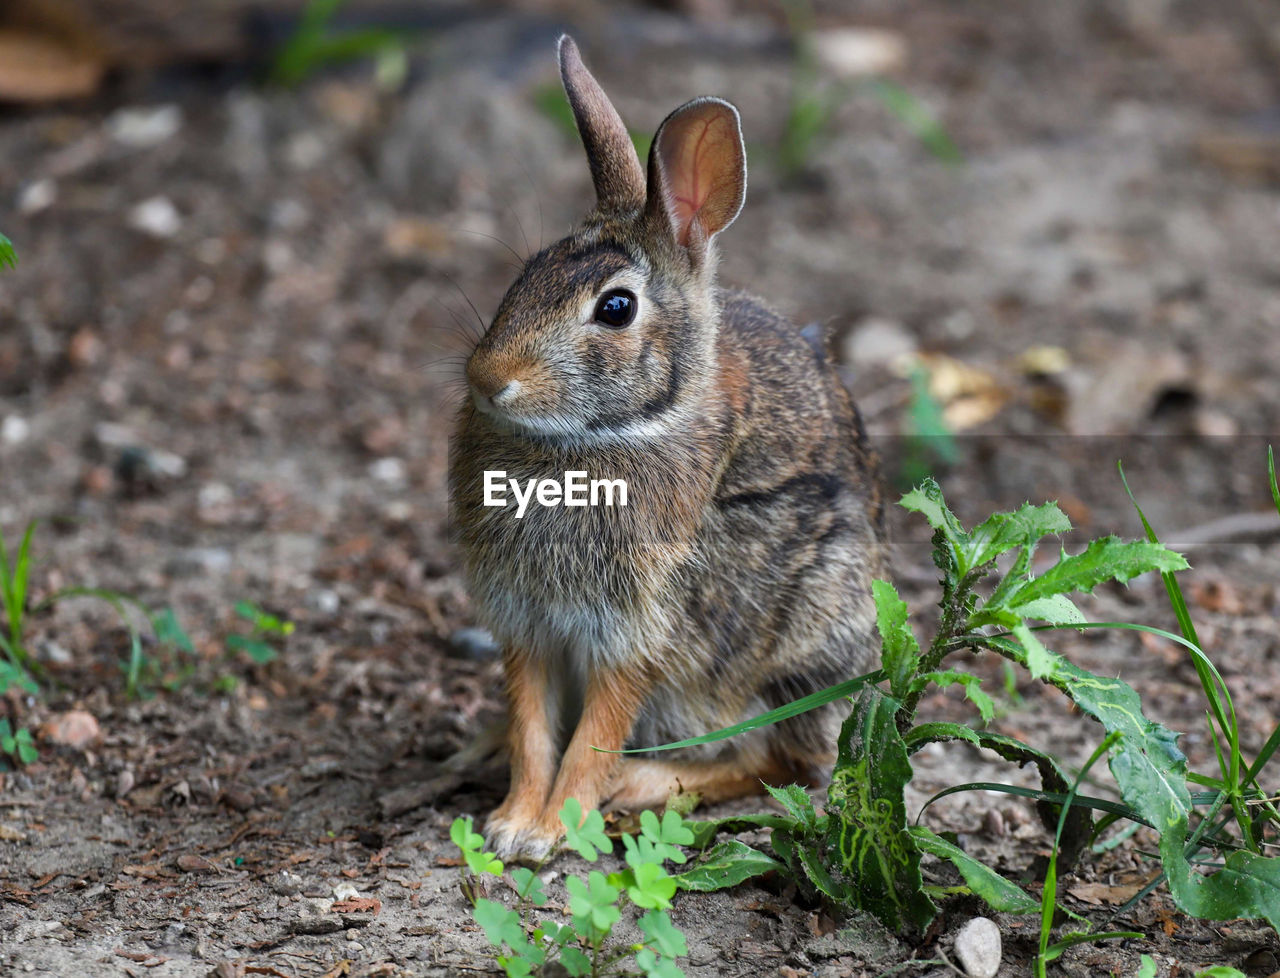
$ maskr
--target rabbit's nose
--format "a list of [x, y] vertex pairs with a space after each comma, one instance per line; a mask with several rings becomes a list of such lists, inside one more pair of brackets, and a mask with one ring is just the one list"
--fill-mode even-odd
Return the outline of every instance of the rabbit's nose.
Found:
[[467, 366], [467, 378], [472, 388], [478, 395], [495, 401], [511, 387], [514, 383], [505, 372], [495, 369], [492, 363], [482, 361], [473, 357]]

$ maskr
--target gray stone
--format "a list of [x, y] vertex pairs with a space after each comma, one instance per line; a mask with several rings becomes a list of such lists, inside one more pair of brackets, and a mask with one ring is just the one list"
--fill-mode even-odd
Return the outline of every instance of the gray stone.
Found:
[[957, 935], [954, 946], [954, 952], [966, 974], [972, 978], [994, 978], [998, 971], [1002, 956], [1001, 934], [995, 923], [988, 918], [978, 917], [967, 922]]

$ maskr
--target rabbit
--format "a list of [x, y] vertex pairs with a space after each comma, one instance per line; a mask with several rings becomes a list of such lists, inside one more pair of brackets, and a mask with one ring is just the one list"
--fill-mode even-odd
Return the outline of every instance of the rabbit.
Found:
[[[657, 807], [678, 791], [712, 802], [760, 792], [764, 783], [819, 785], [829, 778], [847, 700], [717, 743], [672, 754], [618, 755], [620, 748], [658, 745], [725, 727], [868, 670], [877, 635], [870, 583], [882, 570], [883, 509], [875, 462], [855, 407], [824, 352], [758, 299], [715, 287], [716, 239], [737, 217], [745, 198], [746, 161], [738, 111], [721, 98], [697, 97], [666, 116], [653, 141], [645, 172], [622, 120], [566, 35], [558, 46], [560, 74], [587, 154], [596, 204], [579, 229], [529, 259], [465, 364], [469, 396], [461, 407], [449, 466], [453, 519], [475, 613], [500, 642], [509, 708], [506, 732], [511, 774], [510, 792], [485, 823], [486, 841], [501, 858], [543, 859], [563, 836], [559, 814], [566, 799], [577, 798], [584, 809]], [[486, 471], [518, 480], [558, 480], [571, 471], [628, 484], [627, 506], [530, 505], [518, 519], [513, 506], [485, 505]]]

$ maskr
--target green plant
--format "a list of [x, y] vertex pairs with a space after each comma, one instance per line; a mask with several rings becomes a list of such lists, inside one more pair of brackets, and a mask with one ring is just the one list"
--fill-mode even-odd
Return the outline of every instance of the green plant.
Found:
[[830, 132], [831, 122], [838, 107], [860, 91], [870, 95], [914, 135], [928, 151], [938, 159], [950, 163], [960, 162], [962, 156], [946, 131], [927, 108], [903, 87], [881, 78], [869, 79], [858, 85], [843, 81], [824, 85], [813, 48], [813, 12], [808, 0], [790, 0], [785, 6], [795, 51], [792, 73], [791, 101], [782, 137], [777, 147], [776, 164], [784, 179], [793, 179], [805, 170], [820, 143]]
[[150, 688], [150, 681], [158, 672], [155, 659], [146, 655], [141, 633], [128, 609], [132, 608], [150, 623], [159, 646], [190, 654], [195, 652], [192, 643], [170, 608], [152, 611], [132, 596], [107, 589], [79, 586], [64, 588], [50, 595], [28, 611], [28, 590], [33, 559], [32, 543], [38, 523], [32, 520], [27, 526], [16, 551], [10, 560], [2, 531], [0, 531], [0, 604], [5, 614], [6, 628], [0, 635], [0, 647], [6, 658], [0, 662], [0, 694], [13, 684], [30, 692], [38, 691], [36, 680], [43, 670], [27, 648], [25, 635], [28, 614], [42, 612], [65, 600], [86, 597], [106, 602], [114, 608], [127, 628], [130, 640], [130, 657], [123, 665], [126, 676], [126, 695], [133, 699]]
[[911, 396], [907, 413], [908, 434], [905, 442], [901, 473], [901, 480], [908, 485], [917, 484], [939, 466], [951, 466], [959, 460], [960, 452], [954, 433], [945, 418], [942, 406], [929, 389], [929, 370], [919, 363], [910, 371]]
[[[474, 918], [498, 952], [497, 962], [509, 976], [529, 976], [555, 962], [571, 976], [599, 976], [621, 973], [628, 958], [649, 978], [683, 978], [675, 959], [688, 953], [684, 938], [667, 914], [678, 880], [666, 873], [665, 862], [685, 863], [687, 856], [678, 846], [692, 844], [695, 836], [679, 814], [669, 810], [660, 818], [649, 810], [641, 813], [639, 835], [622, 834], [625, 868], [606, 874], [594, 869], [586, 877], [568, 876], [565, 881], [571, 923], [567, 925], [545, 918], [535, 924], [527, 918], [549, 900], [537, 870], [518, 866], [508, 876], [518, 901], [518, 910], [478, 895], [476, 886], [466, 883], [464, 890], [473, 904]], [[570, 798], [559, 815], [566, 830], [566, 844], [590, 862], [613, 852], [613, 843], [604, 830], [604, 819], [596, 810], [583, 815], [579, 801]], [[453, 822], [449, 836], [462, 852], [467, 869], [476, 876], [503, 876], [503, 863], [483, 848], [483, 838], [472, 830], [472, 819], [460, 817]], [[610, 941], [615, 925], [621, 920], [623, 899], [646, 912], [636, 922], [644, 940], [629, 945]]]
[[295, 631], [294, 623], [268, 613], [252, 602], [240, 601], [233, 606], [237, 616], [249, 623], [251, 630], [249, 635], [235, 634], [229, 635], [226, 640], [227, 648], [234, 652], [244, 652], [256, 665], [265, 665], [275, 660], [279, 654], [272, 642], [286, 638]]
[[15, 764], [31, 764], [38, 758], [38, 752], [34, 744], [30, 730], [24, 727], [20, 727], [14, 730], [8, 717], [0, 717], [0, 754], [8, 755]]
[[33, 520], [27, 527], [15, 554], [10, 559], [3, 532], [0, 530], [0, 603], [3, 607], [7, 624], [7, 633], [0, 633], [0, 648], [7, 658], [0, 670], [0, 694], [14, 684], [32, 692], [36, 689], [32, 674], [37, 668], [24, 642], [27, 593], [31, 563], [31, 545], [36, 525]]
[[0, 268], [16, 268], [18, 261], [16, 252], [10, 240], [2, 234], [0, 234]]
[[[924, 853], [952, 862], [970, 889], [998, 911], [1042, 913], [1041, 966], [1072, 944], [1120, 935], [1072, 932], [1049, 942], [1057, 874], [1106, 828], [1124, 818], [1154, 830], [1164, 878], [1177, 905], [1191, 915], [1209, 919], [1262, 918], [1280, 930], [1280, 858], [1262, 856], [1264, 836], [1280, 823], [1274, 804], [1259, 783], [1259, 774], [1280, 746], [1279, 725], [1250, 764], [1244, 760], [1229, 692], [1198, 642], [1174, 573], [1187, 567], [1182, 557], [1161, 545], [1148, 525], [1148, 541], [1094, 540], [1075, 556], [1061, 550], [1058, 561], [1038, 576], [1031, 573], [1033, 555], [1042, 537], [1071, 529], [1065, 515], [1052, 503], [994, 515], [972, 530], [965, 530], [948, 508], [937, 485], [929, 481], [903, 497], [901, 505], [924, 516], [934, 529], [933, 558], [942, 574], [941, 620], [932, 641], [922, 649], [909, 625], [907, 607], [888, 582], [875, 581], [874, 596], [882, 642], [881, 669], [733, 727], [657, 750], [715, 741], [855, 693], [853, 710], [841, 733], [837, 763], [822, 816], [798, 787], [774, 791], [786, 815], [756, 815], [694, 824], [695, 837], [704, 845], [720, 828], [770, 827], [774, 851], [796, 880], [836, 907], [869, 910], [894, 929], [923, 928], [935, 916], [933, 897], [948, 891], [924, 883], [919, 864]], [[967, 789], [999, 790], [1034, 797], [1056, 839], [1044, 899], [1039, 902], [926, 827], [907, 823], [902, 790], [912, 774], [910, 756], [926, 744], [956, 740], [986, 748], [1015, 763], [1036, 765], [1043, 786], [1037, 791], [987, 783], [953, 786], [931, 799]], [[916, 722], [916, 707], [928, 688], [959, 684], [985, 723], [993, 709], [976, 676], [944, 661], [964, 649], [994, 652], [1065, 694], [1079, 710], [1101, 724], [1106, 736], [1085, 770], [1105, 754], [1121, 795], [1120, 802], [1081, 796], [1053, 756], [1013, 738], [958, 723]], [[1101, 627], [1147, 631], [1186, 648], [1205, 687], [1212, 743], [1217, 747], [1218, 775], [1189, 772], [1172, 731], [1145, 718], [1138, 694], [1119, 679], [1091, 674], [1047, 649], [1039, 636], [1048, 629]], [[1122, 583], [1153, 569], [1163, 575], [1184, 635], [1129, 623], [1088, 623], [1070, 596], [1113, 580]], [[1269, 455], [1273, 494], [1280, 511], [1280, 491]], [[1210, 791], [1190, 792], [1187, 782]]]
[[405, 47], [407, 32], [388, 28], [333, 29], [332, 21], [345, 0], [310, 0], [295, 31], [275, 55], [270, 74], [272, 82], [287, 86], [296, 86], [326, 65], [369, 57], [375, 60], [377, 77], [382, 87], [391, 90], [399, 87], [407, 73], [407, 58]]

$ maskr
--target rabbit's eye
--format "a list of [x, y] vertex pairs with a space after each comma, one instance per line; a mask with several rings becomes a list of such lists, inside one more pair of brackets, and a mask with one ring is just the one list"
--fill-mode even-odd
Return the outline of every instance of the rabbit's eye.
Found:
[[635, 295], [628, 290], [616, 289], [603, 293], [596, 306], [594, 316], [595, 321], [610, 328], [619, 329], [626, 327], [634, 320], [638, 304]]

